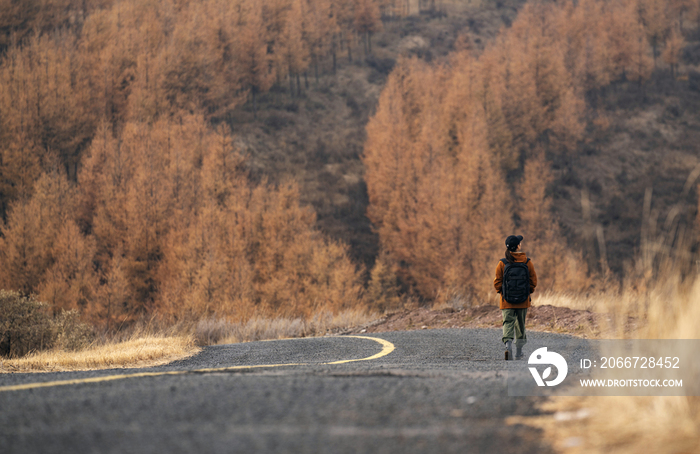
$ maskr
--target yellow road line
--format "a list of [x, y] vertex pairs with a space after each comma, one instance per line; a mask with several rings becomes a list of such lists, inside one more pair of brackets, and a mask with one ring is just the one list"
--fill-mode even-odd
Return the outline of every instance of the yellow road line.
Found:
[[[313, 363], [289, 363], [286, 364], [246, 365], [217, 368], [209, 368], [190, 370], [155, 372], [146, 372], [130, 374], [114, 375], [105, 376], [44, 382], [39, 382], [7, 386], [0, 387], [0, 392], [25, 390], [39, 388], [102, 382], [133, 378], [151, 377], [171, 375], [181, 375], [195, 373], [202, 373], [221, 372], [244, 369], [265, 368], [292, 366], [300, 366], [309, 365]], [[324, 363], [320, 363], [320, 365], [331, 365], [370, 360], [377, 359], [390, 354], [395, 348], [394, 344], [383, 339], [365, 336], [342, 336], [355, 338], [372, 340], [382, 345], [382, 350], [378, 353], [369, 357], [356, 359], [343, 360]]]
[[69, 385], [87, 383], [92, 383], [119, 380], [120, 379], [144, 377], [167, 375], [176, 375], [184, 373], [186, 371], [171, 371], [167, 372], [161, 372], [143, 373], [116, 375], [78, 379], [31, 383], [9, 386], [0, 387], [0, 392], [7, 391], [15, 391], [39, 388]]
[[383, 348], [380, 352], [376, 354], [366, 358], [357, 359], [343, 360], [332, 362], [324, 363], [328, 365], [337, 364], [342, 364], [351, 362], [373, 360], [387, 355], [391, 353], [395, 348], [394, 344], [383, 339], [371, 337], [361, 336], [344, 336], [347, 337], [351, 337], [363, 339], [370, 339], [377, 342], [381, 344]]

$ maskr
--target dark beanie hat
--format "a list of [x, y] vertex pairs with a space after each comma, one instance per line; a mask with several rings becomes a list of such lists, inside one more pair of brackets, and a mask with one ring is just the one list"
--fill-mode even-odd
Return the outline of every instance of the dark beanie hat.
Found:
[[519, 235], [515, 236], [516, 235], [511, 235], [506, 238], [505, 243], [506, 247], [511, 251], [515, 251], [520, 243], [523, 239], [523, 236]]

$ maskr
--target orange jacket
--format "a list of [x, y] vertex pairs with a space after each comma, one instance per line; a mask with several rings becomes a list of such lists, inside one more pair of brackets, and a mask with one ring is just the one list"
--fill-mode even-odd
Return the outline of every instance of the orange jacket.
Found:
[[[515, 308], [527, 308], [531, 306], [531, 297], [528, 298], [528, 301], [519, 305], [513, 305], [505, 301], [501, 292], [502, 286], [503, 276], [505, 264], [499, 260], [496, 270], [494, 282], [494, 287], [501, 296], [500, 309]], [[537, 283], [537, 278], [532, 260], [527, 262], [529, 271], [530, 289], [530, 294], [534, 293]], [[512, 254], [515, 262], [524, 263], [527, 261], [527, 257], [525, 253], [521, 252], [513, 252]]]

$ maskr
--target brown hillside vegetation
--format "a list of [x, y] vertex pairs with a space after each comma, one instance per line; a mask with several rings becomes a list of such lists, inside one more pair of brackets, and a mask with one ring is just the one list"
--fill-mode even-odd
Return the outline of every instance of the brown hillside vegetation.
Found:
[[[264, 2], [207, 0], [194, 2], [165, 0], [104, 2], [45, 1], [28, 2], [23, 8], [13, 2], [2, 2], [8, 13], [4, 29], [10, 44], [3, 59], [0, 77], [3, 88], [1, 95], [4, 185], [0, 199], [3, 218], [9, 202], [32, 192], [30, 183], [45, 166], [46, 155], [56, 156], [71, 179], [75, 180], [80, 159], [101, 122], [108, 121], [116, 137], [127, 121], [151, 121], [180, 111], [199, 112], [215, 123], [230, 117], [235, 108], [250, 98], [255, 112], [258, 97], [273, 85], [295, 80], [299, 89], [299, 74], [318, 67], [319, 59], [338, 52], [338, 47], [358, 32], [368, 41], [379, 20], [376, 14], [367, 15], [350, 0], [272, 0]], [[373, 1], [364, 9], [393, 11], [392, 3]], [[33, 33], [26, 29], [40, 31], [43, 23], [57, 31], [50, 33]]]
[[[348, 98], [342, 111], [350, 111], [355, 131], [360, 130], [383, 78], [394, 63], [389, 57], [372, 57], [378, 48], [428, 54], [425, 44], [395, 43], [389, 38], [403, 34], [401, 18], [412, 12], [413, 3], [373, 0], [170, 1], [90, 1], [38, 0], [24, 3], [1, 1], [0, 122], [0, 213], [4, 221], [0, 243], [1, 285], [47, 302], [55, 313], [74, 308], [96, 325], [111, 330], [155, 313], [171, 321], [216, 316], [238, 321], [257, 316], [292, 317], [362, 305], [362, 269], [350, 261], [347, 246], [316, 231], [316, 215], [300, 201], [309, 202], [307, 180], [291, 172], [268, 171], [248, 133], [232, 133], [248, 123], [274, 129], [287, 120], [271, 115], [282, 101], [285, 113], [318, 111], [318, 96], [324, 97], [321, 79], [334, 80], [341, 67], [341, 55], [366, 82], [356, 86], [371, 99], [360, 103]], [[439, 49], [445, 53], [461, 27], [459, 19], [441, 24]], [[300, 136], [286, 140], [321, 156], [326, 138]], [[409, 28], [446, 15], [434, 5], [426, 9], [426, 18], [405, 22]], [[352, 192], [362, 198], [362, 183], [356, 173], [347, 179]], [[479, 19], [473, 24], [492, 31], [502, 18]], [[351, 132], [351, 150], [357, 160], [362, 136]], [[346, 68], [335, 83], [357, 82], [357, 76]], [[365, 218], [361, 202], [352, 210], [354, 218]], [[286, 153], [285, 143], [265, 143]], [[305, 130], [317, 127], [312, 121], [306, 121]], [[302, 182], [304, 198], [295, 179]]]
[[[330, 51], [332, 41], [351, 31], [363, 34], [368, 45], [377, 15], [350, 9], [352, 20], [338, 26], [327, 1], [181, 2], [164, 0], [147, 2], [127, 1], [95, 6], [90, 13], [68, 15], [72, 25], [54, 34], [23, 34], [19, 20], [0, 68], [3, 189], [0, 198], [5, 223], [0, 253], [2, 286], [33, 294], [50, 304], [54, 311], [77, 309], [95, 323], [110, 328], [153, 312], [175, 319], [213, 315], [243, 320], [255, 315], [304, 316], [321, 309], [336, 310], [360, 304], [359, 273], [347, 257], [346, 247], [323, 238], [314, 228], [314, 212], [300, 205], [295, 183], [252, 183], [227, 125], [213, 126], [249, 97], [256, 111], [256, 96], [284, 76], [292, 80]], [[373, 2], [366, 11], [392, 6]], [[48, 14], [55, 5], [49, 1], [42, 13]], [[355, 3], [335, 2], [334, 7]]]
[[[56, 311], [75, 308], [95, 324], [111, 329], [156, 312], [169, 320], [217, 316], [243, 321], [254, 316], [305, 317], [320, 309], [336, 310], [365, 304], [381, 310], [401, 305], [400, 292], [410, 289], [424, 299], [482, 298], [490, 293], [491, 272], [505, 235], [520, 228], [541, 275], [541, 287], [568, 290], [591, 289], [590, 272], [608, 270], [599, 207], [605, 196], [591, 179], [582, 192], [580, 168], [623, 183], [624, 177], [600, 171], [586, 153], [592, 145], [603, 151], [623, 120], [605, 113], [642, 91], [648, 94], [664, 68], [685, 76], [697, 13], [694, 3], [631, 1], [528, 4], [508, 29], [520, 2], [440, 2], [413, 2], [325, 0], [220, 1], [133, 0], [83, 2], [36, 0], [23, 9], [13, 2], [2, 2], [3, 55], [0, 68], [0, 209], [4, 222], [0, 247], [1, 285], [26, 295], [35, 293]], [[359, 156], [365, 136], [361, 131], [386, 80], [386, 88], [367, 132], [364, 160], [370, 202], [369, 215], [382, 246], [378, 252], [365, 210], [367, 201]], [[645, 213], [657, 217], [676, 200], [668, 195], [659, 209], [656, 194]], [[656, 240], [658, 231], [650, 220], [645, 238]], [[619, 243], [637, 233], [622, 226]], [[648, 105], [640, 105], [638, 115], [648, 114]], [[693, 182], [683, 194], [693, 198]]]
[[[607, 116], [594, 104], [611, 84], [635, 91], [651, 77], [660, 47], [666, 55], [678, 53], [681, 30], [676, 3], [629, 0], [609, 2], [590, 0], [558, 3], [536, 2], [525, 5], [510, 29], [505, 30], [481, 54], [466, 50], [453, 54], [448, 63], [429, 66], [415, 59], [403, 59], [389, 78], [375, 116], [370, 120], [364, 158], [370, 205], [368, 213], [379, 234], [382, 249], [403, 284], [427, 300], [458, 295], [486, 298], [491, 289], [490, 278], [497, 259], [502, 256], [502, 238], [516, 230], [526, 237], [525, 248], [537, 266], [542, 288], [574, 291], [590, 288], [587, 268], [607, 274], [603, 230], [592, 228], [600, 246], [600, 261], [583, 261], [580, 246], [570, 248], [554, 212], [570, 213], [572, 202], [581, 207], [581, 198], [553, 207], [552, 192], [560, 188], [561, 168], [572, 166], [590, 141], [590, 129], [603, 122]], [[673, 244], [678, 223], [666, 226], [665, 248]], [[657, 232], [644, 238], [648, 245], [656, 243]], [[682, 183], [692, 167], [676, 178]], [[562, 219], [566, 227], [576, 220]], [[674, 66], [678, 59], [666, 58]]]
[[[326, 234], [349, 245], [353, 259], [371, 268], [377, 254], [377, 237], [366, 215], [367, 199], [363, 165], [360, 158], [366, 136], [365, 125], [373, 112], [387, 76], [400, 56], [413, 55], [428, 61], [441, 60], [455, 48], [466, 44], [480, 49], [516, 16], [521, 0], [509, 0], [498, 2], [474, 0], [470, 2], [456, 1], [428, 2], [413, 0], [405, 3], [411, 7], [411, 14], [404, 17], [382, 15], [382, 29], [374, 33], [371, 42], [371, 54], [366, 53], [361, 42], [354, 40], [355, 46], [342, 46], [342, 51], [319, 60], [319, 79], [315, 79], [314, 68], [294, 81], [292, 91], [287, 79], [259, 96], [256, 121], [250, 101], [232, 113], [232, 127], [237, 136], [237, 143], [249, 158], [248, 165], [256, 175], [263, 175], [276, 182], [291, 178], [299, 183], [301, 202], [313, 207], [317, 214], [318, 227]], [[419, 4], [424, 8], [418, 13]]]
[[342, 246], [324, 240], [313, 230], [314, 213], [298, 205], [298, 194], [293, 183], [274, 188], [264, 184], [252, 186], [240, 168], [241, 159], [230, 146], [226, 129], [222, 127], [218, 134], [208, 130], [201, 117], [182, 117], [175, 124], [163, 119], [151, 125], [127, 122], [118, 141], [105, 125], [92, 144], [75, 188], [57, 173], [43, 175], [37, 182], [35, 192], [26, 202], [13, 203], [2, 243], [3, 286], [15, 286], [26, 293], [34, 293], [58, 309], [79, 309], [96, 323], [111, 325], [157, 310], [177, 319], [215, 314], [245, 319], [255, 314], [305, 315], [319, 307], [338, 309], [358, 303], [360, 281]]

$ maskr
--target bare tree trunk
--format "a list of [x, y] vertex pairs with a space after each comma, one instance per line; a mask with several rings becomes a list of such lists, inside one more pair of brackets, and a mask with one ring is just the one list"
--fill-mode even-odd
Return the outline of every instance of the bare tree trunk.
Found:
[[107, 305], [107, 328], [108, 332], [111, 332], [112, 323], [111, 322], [111, 298], [108, 298]]
[[252, 89], [252, 97], [254, 114], [254, 118], [258, 119], [257, 118], [257, 108], [256, 91], [257, 91], [255, 86], [253, 86]]
[[336, 54], [337, 42], [336, 38], [333, 39], [332, 52], [332, 65], [333, 69], [332, 70], [334, 75], [336, 74], [337, 64]]

